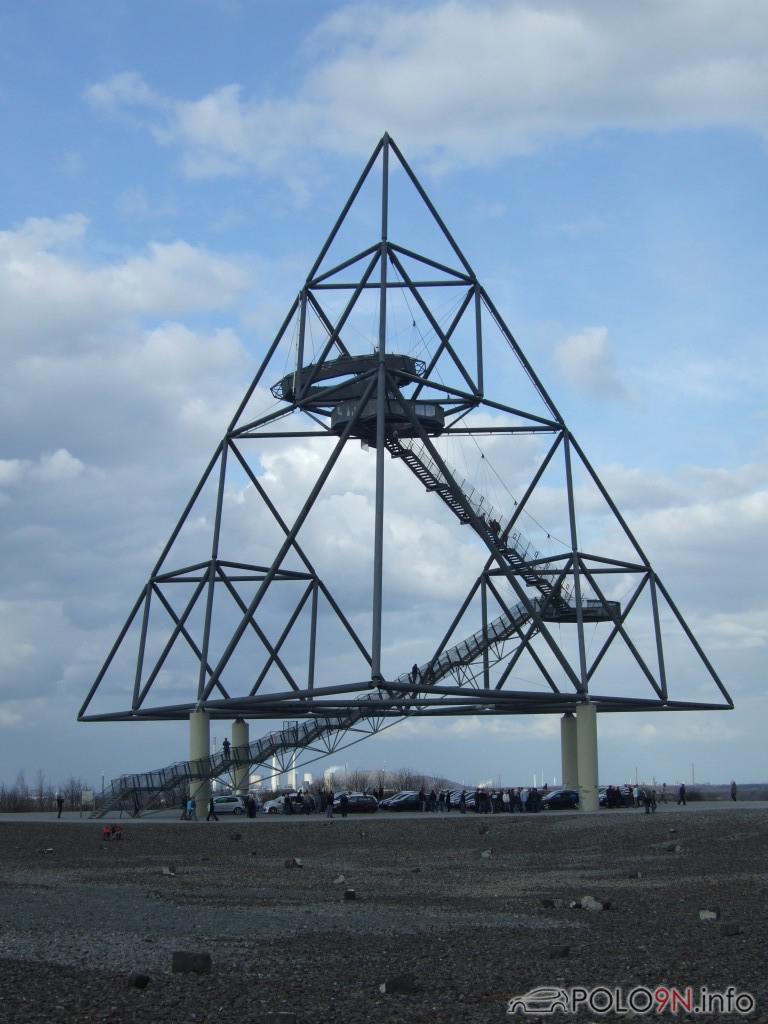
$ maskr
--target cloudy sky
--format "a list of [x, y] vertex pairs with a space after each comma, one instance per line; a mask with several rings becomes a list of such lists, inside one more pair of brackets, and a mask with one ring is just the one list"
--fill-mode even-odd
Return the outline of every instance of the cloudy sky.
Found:
[[[179, 0], [100, 3], [75, 0], [65, 5], [5, 5], [0, 14], [0, 116], [6, 141], [0, 169], [0, 346], [0, 515], [3, 570], [0, 599], [0, 781], [42, 770], [54, 781], [153, 768], [186, 756], [184, 725], [78, 725], [74, 718], [99, 666], [372, 148], [386, 129], [396, 139], [695, 631], [737, 704], [730, 713], [606, 716], [600, 722], [602, 779], [690, 779], [765, 781], [768, 483], [765, 283], [767, 275], [768, 12], [761, 0], [655, 0], [632, 6], [601, 0], [574, 2], [255, 3], [244, 0]], [[509, 783], [560, 774], [557, 718], [408, 723], [347, 753], [350, 765], [414, 766], [471, 782], [500, 776]], [[441, 619], [440, 598], [462, 567], [463, 539], [438, 571], [434, 560], [450, 543], [441, 521], [428, 531], [423, 496], [406, 491], [390, 505], [399, 558], [418, 586], [424, 620]], [[361, 461], [328, 498], [330, 510], [352, 537], [372, 498]], [[281, 470], [311, 463], [311, 452], [284, 451], [261, 468], [279, 491]], [[408, 601], [393, 587], [392, 622]], [[248, 509], [243, 483], [228, 499]]]

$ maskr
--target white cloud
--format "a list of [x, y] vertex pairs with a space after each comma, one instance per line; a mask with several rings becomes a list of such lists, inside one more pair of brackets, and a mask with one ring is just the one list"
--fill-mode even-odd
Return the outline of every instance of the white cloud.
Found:
[[55, 219], [31, 218], [15, 230], [0, 232], [0, 325], [6, 352], [14, 348], [28, 350], [31, 337], [35, 340], [37, 353], [43, 348], [72, 350], [73, 341], [79, 349], [96, 329], [103, 338], [107, 324], [112, 331], [127, 319], [139, 316], [164, 316], [229, 307], [246, 286], [245, 270], [233, 261], [183, 241], [149, 244], [145, 253], [98, 266], [82, 257], [81, 248], [86, 239], [88, 220], [78, 213]]
[[37, 461], [24, 460], [20, 459], [0, 460], [0, 485], [6, 485], [19, 483], [26, 477], [44, 482], [67, 481], [79, 476], [85, 469], [84, 464], [65, 449], [61, 448], [51, 453], [43, 453]]
[[593, 395], [608, 399], [626, 398], [627, 392], [617, 373], [614, 356], [608, 340], [608, 331], [605, 326], [585, 328], [580, 333], [564, 338], [555, 349], [555, 360], [560, 371], [571, 386], [588, 392]]
[[294, 94], [267, 98], [245, 95], [241, 85], [227, 82], [197, 100], [163, 98], [135, 72], [125, 72], [88, 88], [86, 98], [101, 110], [140, 112], [159, 142], [180, 147], [185, 172], [191, 176], [231, 175], [254, 169], [266, 173], [293, 173], [296, 153], [362, 153], [385, 127], [409, 152], [430, 155], [436, 167], [452, 164], [481, 165], [512, 155], [528, 153], [556, 138], [580, 136], [606, 129], [655, 130], [678, 127], [731, 126], [765, 134], [768, 67], [764, 58], [768, 27], [761, 0], [744, 0], [734, 5], [683, 0], [672, 7], [658, 0], [635, 8], [610, 2], [480, 3], [449, 1], [406, 10], [378, 4], [348, 5], [326, 18], [306, 42], [307, 75]]
[[50, 454], [45, 454], [41, 457], [38, 472], [40, 478], [44, 481], [53, 481], [70, 480], [81, 475], [85, 468], [83, 462], [73, 456], [65, 449], [60, 449]]
[[148, 196], [144, 188], [139, 185], [122, 191], [117, 198], [116, 207], [120, 215], [131, 220], [147, 220], [172, 216], [177, 212], [174, 206], [171, 202], [154, 203]]
[[712, 651], [733, 651], [739, 649], [743, 650], [764, 648], [768, 646], [768, 609], [753, 609], [736, 614], [721, 613], [712, 615], [701, 621], [701, 627], [709, 639], [708, 644]]
[[707, 358], [696, 348], [673, 347], [665, 349], [655, 363], [637, 370], [638, 377], [644, 380], [645, 389], [718, 405], [730, 402], [743, 403], [745, 399], [757, 398], [762, 403], [764, 381], [768, 372], [765, 338], [759, 337], [753, 343], [745, 342], [739, 346], [739, 358], [715, 356]]
[[5, 708], [0, 707], [0, 728], [9, 728], [17, 725], [22, 722], [22, 716], [18, 713]]
[[460, 740], [493, 740], [500, 738], [553, 739], [560, 734], [560, 726], [559, 717], [555, 715], [511, 716], [487, 716], [469, 715], [451, 719], [447, 721], [439, 718], [419, 719], [408, 719], [398, 726], [398, 735], [392, 734], [389, 738], [394, 741], [405, 735], [421, 738], [449, 736]]
[[21, 479], [23, 475], [25, 467], [23, 462], [18, 459], [2, 459], [0, 462], [0, 485], [6, 485], [15, 483]]
[[105, 82], [92, 85], [86, 91], [86, 96], [89, 102], [95, 106], [106, 110], [113, 111], [125, 105], [157, 106], [162, 104], [158, 95], [148, 87], [139, 74], [134, 72], [123, 72], [115, 75]]
[[[675, 507], [683, 510], [691, 506], [705, 506], [714, 508], [723, 503], [764, 493], [768, 483], [768, 466], [761, 464], [749, 464], [728, 469], [692, 466], [679, 469], [674, 475], [615, 464], [600, 466], [599, 475], [620, 509], [633, 511], [670, 510]], [[586, 495], [579, 495], [579, 505], [586, 501]], [[726, 514], [733, 512], [732, 507]]]

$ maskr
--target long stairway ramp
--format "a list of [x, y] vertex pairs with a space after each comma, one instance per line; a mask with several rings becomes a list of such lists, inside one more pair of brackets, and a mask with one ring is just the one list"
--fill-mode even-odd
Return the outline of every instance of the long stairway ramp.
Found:
[[[101, 817], [110, 811], [120, 808], [133, 815], [145, 810], [165, 793], [177, 788], [186, 787], [192, 781], [218, 778], [243, 767], [269, 763], [272, 757], [290, 749], [305, 747], [323, 735], [336, 730], [349, 730], [358, 721], [370, 713], [371, 694], [366, 694], [361, 700], [361, 708], [343, 716], [329, 716], [286, 724], [283, 729], [270, 732], [244, 747], [230, 747], [228, 757], [222, 751], [205, 758], [175, 763], [164, 768], [144, 773], [122, 775], [111, 781], [105, 792], [105, 800], [92, 816]], [[362, 706], [364, 701], [368, 702], [368, 707]]]
[[[123, 775], [111, 781], [105, 792], [104, 800], [92, 816], [98, 818], [118, 809], [134, 816], [155, 806], [165, 793], [188, 786], [191, 781], [218, 778], [235, 770], [260, 764], [267, 765], [272, 758], [287, 751], [305, 748], [328, 734], [335, 733], [342, 734], [351, 730], [362, 720], [376, 716], [376, 704], [386, 699], [389, 705], [392, 695], [383, 681], [377, 693], [364, 694], [358, 701], [359, 707], [342, 716], [324, 716], [286, 724], [282, 729], [273, 731], [244, 747], [231, 747], [227, 757], [220, 751], [207, 758], [175, 763], [164, 768], [144, 773]], [[415, 684], [412, 672], [403, 673], [394, 680], [400, 690], [407, 685], [415, 691], [434, 685], [447, 676], [465, 670], [488, 650], [518, 635], [531, 616], [528, 608], [521, 602], [477, 632], [444, 651], [436, 658], [420, 666]], [[532, 605], [540, 609], [545, 601], [536, 598]], [[403, 692], [403, 707], [408, 704], [408, 695]], [[459, 675], [457, 679], [459, 685], [467, 681]]]
[[[531, 586], [544, 596], [566, 602], [569, 596], [565, 590], [556, 596], [551, 577], [550, 563], [541, 563], [534, 567], [528, 563], [538, 561], [541, 553], [517, 530], [511, 530], [505, 535], [506, 522], [483, 495], [461, 478], [446, 464], [450, 477], [448, 478], [422, 442], [391, 435], [384, 444], [392, 457], [399, 459], [406, 465], [427, 490], [436, 493], [462, 524], [470, 524], [483, 539], [498, 549], [510, 566]], [[467, 512], [470, 508], [475, 518]]]
[[[503, 643], [521, 634], [523, 626], [532, 619], [532, 609], [547, 621], [576, 621], [576, 609], [566, 585], [555, 591], [548, 563], [539, 561], [540, 554], [518, 529], [506, 531], [506, 524], [487, 499], [446, 465], [450, 480], [420, 441], [390, 435], [385, 444], [392, 457], [403, 461], [427, 490], [434, 491], [461, 523], [469, 523], [490, 546], [497, 548], [510, 567], [541, 595], [526, 603], [520, 602], [478, 631], [418, 667], [395, 678], [403, 698], [404, 717], [409, 700], [451, 674], [459, 687], [473, 683], [470, 666], [496, 645], [501, 653]], [[188, 786], [191, 780], [214, 779], [247, 765], [268, 764], [271, 758], [290, 750], [302, 749], [332, 733], [345, 734], [364, 719], [375, 717], [375, 703], [386, 699], [390, 707], [395, 691], [382, 682], [378, 692], [359, 697], [359, 706], [342, 716], [325, 716], [289, 723], [242, 748], [232, 747], [227, 758], [222, 752], [203, 759], [176, 763], [157, 771], [121, 776], [110, 783], [103, 802], [93, 816], [98, 818], [117, 808], [136, 815], [156, 804], [167, 791]], [[592, 621], [613, 620], [621, 612], [618, 602], [586, 601], [582, 608], [582, 618]], [[534, 623], [531, 636], [538, 630]], [[337, 743], [328, 753], [339, 747]]]
[[[477, 631], [452, 647], [445, 650], [436, 658], [418, 667], [415, 679], [413, 671], [401, 675], [396, 680], [399, 684], [416, 683], [422, 687], [437, 683], [450, 674], [456, 675], [459, 682], [463, 678], [461, 672], [479, 659], [491, 647], [501, 644], [515, 636], [519, 636], [524, 625], [530, 621], [531, 615], [527, 606], [521, 602], [510, 609], [510, 615], [504, 614], [489, 623], [485, 628]], [[545, 602], [540, 597], [532, 602], [534, 608], [540, 612]]]

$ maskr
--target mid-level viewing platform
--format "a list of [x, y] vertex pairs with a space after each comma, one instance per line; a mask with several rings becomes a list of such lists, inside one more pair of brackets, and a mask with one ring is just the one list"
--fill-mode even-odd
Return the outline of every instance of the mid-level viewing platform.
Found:
[[[436, 435], [442, 432], [445, 422], [444, 408], [434, 402], [415, 402], [402, 398], [395, 400], [387, 399], [385, 413], [388, 436], [394, 429], [400, 437], [412, 437], [419, 436], [414, 428], [411, 416], [417, 421], [427, 434]], [[375, 398], [367, 401], [359, 413], [359, 417], [353, 435], [375, 443], [375, 435], [377, 415], [377, 403]], [[353, 400], [341, 402], [334, 408], [331, 418], [331, 432], [341, 434], [351, 419], [357, 414], [360, 402]]]

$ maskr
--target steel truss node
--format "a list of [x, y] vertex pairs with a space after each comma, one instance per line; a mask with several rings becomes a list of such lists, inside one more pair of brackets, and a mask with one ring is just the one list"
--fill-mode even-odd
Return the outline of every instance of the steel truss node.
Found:
[[[385, 134], [373, 152], [145, 584], [79, 711], [79, 721], [185, 720], [193, 710], [206, 710], [213, 719], [304, 719], [309, 731], [288, 747], [290, 729], [280, 730], [279, 751], [301, 748], [314, 757], [326, 737], [374, 733], [394, 721], [416, 716], [564, 713], [589, 700], [601, 711], [731, 709], [734, 702], [537, 375], [395, 143]], [[395, 676], [384, 674], [385, 641], [385, 462], [394, 488], [409, 474], [438, 499], [454, 524], [468, 527], [486, 558], [467, 594], [428, 658]], [[308, 523], [351, 442], [375, 453], [370, 605], [364, 637], [362, 609], [337, 599], [304, 540]], [[497, 509], [446, 461], [446, 444], [460, 438], [487, 438], [512, 450], [524, 438], [537, 440], [537, 464], [518, 498]], [[323, 463], [305, 498], [288, 515], [269, 494], [260, 462], [273, 445], [279, 451], [301, 439], [309, 446], [326, 445]], [[566, 541], [535, 545], [522, 532], [534, 498], [549, 478], [557, 479], [567, 513]], [[408, 187], [447, 256], [420, 254], [393, 233], [393, 183]], [[584, 550], [576, 497], [576, 473], [606, 509], [621, 548], [620, 554]], [[696, 663], [700, 689], [712, 688], [710, 700], [676, 700], [670, 693], [663, 621], [672, 624]], [[379, 233], [370, 245], [338, 253], [354, 205], [375, 185], [379, 207]], [[234, 480], [249, 502], [267, 542], [231, 548], [227, 496]], [[127, 650], [131, 667], [131, 698], [119, 710], [99, 710], [94, 703]], [[649, 691], [645, 695], [599, 692], [616, 649]], [[397, 301], [424, 329], [419, 353], [399, 351], [395, 319]], [[240, 755], [256, 765], [278, 753], [273, 740]], [[206, 548], [187, 546], [189, 528], [203, 522]], [[364, 307], [375, 323], [362, 342], [356, 319]], [[526, 387], [526, 402], [506, 400], [512, 380]], [[170, 666], [181, 650], [188, 670], [174, 676]], [[199, 518], [198, 505], [211, 492], [210, 516]], [[328, 658], [342, 648], [351, 671]], [[162, 699], [177, 688], [188, 690], [181, 701]], [[449, 293], [455, 297], [448, 314], [439, 302]], [[616, 600], [617, 579], [623, 581], [624, 593]], [[633, 622], [644, 608], [642, 628]]]

